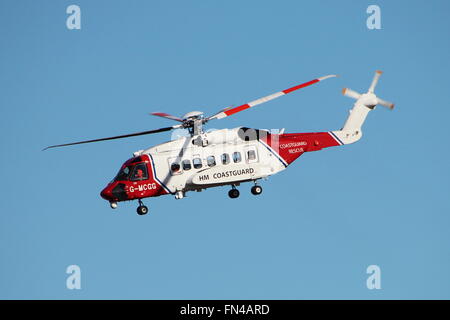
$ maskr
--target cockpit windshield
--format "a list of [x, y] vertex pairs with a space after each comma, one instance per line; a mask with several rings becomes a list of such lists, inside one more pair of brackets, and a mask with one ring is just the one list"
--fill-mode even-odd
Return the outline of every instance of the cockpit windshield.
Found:
[[125, 166], [127, 167], [122, 168], [118, 173], [114, 179], [114, 181], [117, 181], [128, 180], [128, 177], [131, 171], [131, 167], [133, 166]]
[[127, 166], [121, 169], [118, 173], [114, 179], [114, 181], [124, 181], [128, 180], [135, 181], [147, 180], [148, 178], [148, 174], [147, 167], [145, 163], [137, 163], [139, 164], [135, 164]]

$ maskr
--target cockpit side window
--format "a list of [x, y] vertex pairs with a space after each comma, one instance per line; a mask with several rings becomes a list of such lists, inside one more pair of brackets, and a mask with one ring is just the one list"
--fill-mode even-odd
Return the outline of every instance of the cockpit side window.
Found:
[[131, 181], [138, 181], [147, 180], [148, 178], [147, 165], [146, 167], [145, 163], [141, 163], [134, 166], [133, 172], [131, 176]]

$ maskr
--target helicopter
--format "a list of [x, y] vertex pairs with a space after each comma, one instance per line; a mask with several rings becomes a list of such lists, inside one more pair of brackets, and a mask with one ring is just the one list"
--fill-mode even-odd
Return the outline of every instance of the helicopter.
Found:
[[180, 117], [161, 112], [154, 112], [150, 114], [178, 122], [172, 126], [146, 131], [98, 139], [81, 141], [50, 146], [45, 149], [145, 135], [186, 128], [189, 134], [152, 147], [134, 152], [133, 157], [124, 162], [116, 176], [100, 193], [101, 197], [110, 203], [111, 208], [116, 209], [120, 201], [138, 200], [137, 214], [144, 215], [148, 213], [148, 207], [144, 205], [142, 198], [174, 195], [176, 199], [183, 199], [188, 191], [200, 192], [209, 188], [221, 186], [232, 186], [227, 195], [232, 199], [238, 198], [240, 193], [237, 188], [242, 183], [249, 182], [254, 183], [250, 190], [254, 196], [262, 194], [262, 188], [258, 181], [285, 170], [289, 165], [306, 152], [318, 151], [324, 148], [352, 144], [362, 138], [362, 126], [369, 112], [379, 105], [393, 109], [394, 104], [377, 97], [374, 91], [382, 72], [377, 70], [367, 92], [362, 94], [347, 88], [342, 91], [344, 95], [356, 100], [341, 130], [332, 131], [301, 133], [284, 133], [284, 129], [276, 131], [243, 127], [205, 131], [203, 126], [210, 121], [222, 119], [322, 81], [337, 76], [333, 75], [324, 76], [235, 107], [228, 107], [207, 118], [201, 111], [191, 111]]

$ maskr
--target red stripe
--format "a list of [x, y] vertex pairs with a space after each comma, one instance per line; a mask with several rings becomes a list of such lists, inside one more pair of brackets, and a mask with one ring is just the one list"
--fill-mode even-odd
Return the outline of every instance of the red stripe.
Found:
[[229, 116], [236, 113], [251, 107], [247, 104], [245, 104], [240, 106], [239, 106], [229, 110], [226, 110], [225, 113], [228, 117]]
[[320, 81], [317, 79], [310, 81], [293, 87], [282, 91], [283, 93], [287, 94], [291, 92], [308, 86], [316, 83]]
[[153, 112], [153, 115], [162, 116], [172, 116], [170, 114], [164, 113], [155, 112], [154, 114]]

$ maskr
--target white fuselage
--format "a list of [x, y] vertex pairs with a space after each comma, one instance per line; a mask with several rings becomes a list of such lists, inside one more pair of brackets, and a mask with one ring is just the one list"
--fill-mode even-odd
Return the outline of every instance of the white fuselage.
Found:
[[202, 134], [202, 139], [207, 142], [205, 146], [193, 143], [194, 137], [184, 137], [152, 147], [142, 152], [142, 154], [148, 154], [153, 161], [153, 166], [155, 173], [170, 193], [175, 193], [179, 191], [190, 191], [195, 190], [199, 191], [203, 189], [216, 186], [233, 184], [237, 185], [241, 182], [252, 181], [270, 176], [283, 170], [286, 166], [267, 145], [257, 139], [250, 141], [245, 141], [239, 137], [238, 132], [240, 128], [216, 130]]

